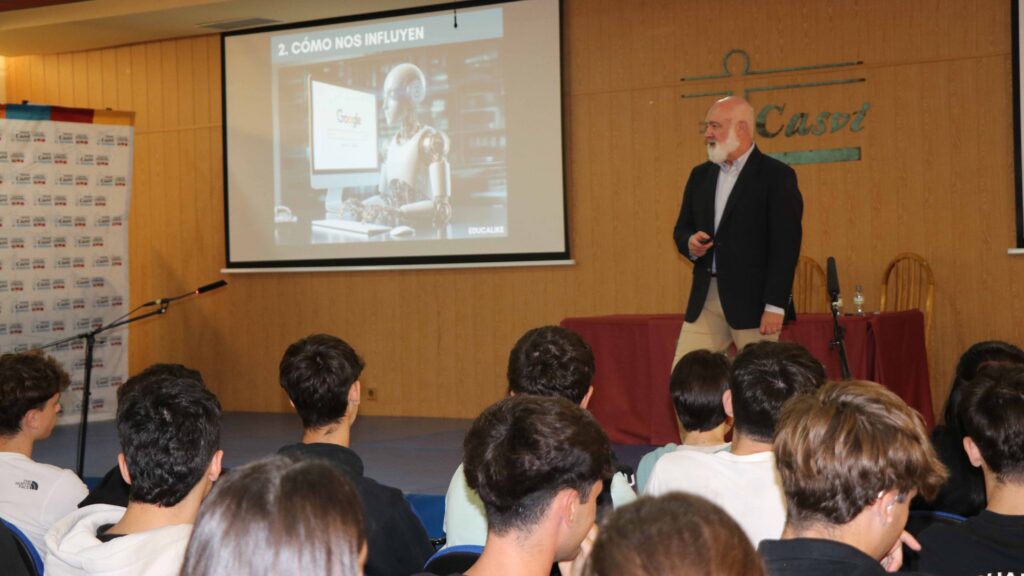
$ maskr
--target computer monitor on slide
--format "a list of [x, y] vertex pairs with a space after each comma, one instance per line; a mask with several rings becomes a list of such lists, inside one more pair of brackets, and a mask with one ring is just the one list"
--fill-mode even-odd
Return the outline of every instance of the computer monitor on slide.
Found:
[[378, 106], [375, 94], [332, 84], [315, 79], [310, 76], [308, 80], [309, 110], [310, 182], [312, 189], [325, 190], [325, 210], [328, 218], [312, 222], [316, 226], [361, 233], [387, 232], [388, 227], [342, 220], [342, 206], [346, 189], [376, 187], [379, 182], [379, 155], [377, 111]]

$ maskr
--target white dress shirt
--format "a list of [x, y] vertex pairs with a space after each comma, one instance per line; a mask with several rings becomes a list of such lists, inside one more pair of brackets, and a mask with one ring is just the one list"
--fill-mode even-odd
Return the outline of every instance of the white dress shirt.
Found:
[[[720, 169], [716, 185], [714, 223], [716, 233], [728, 201], [736, 182], [755, 146], [754, 144], [742, 155], [731, 163], [725, 162], [718, 164]], [[785, 309], [766, 303], [764, 311], [779, 314], [785, 314]], [[712, 273], [717, 273], [716, 254], [712, 262]]]

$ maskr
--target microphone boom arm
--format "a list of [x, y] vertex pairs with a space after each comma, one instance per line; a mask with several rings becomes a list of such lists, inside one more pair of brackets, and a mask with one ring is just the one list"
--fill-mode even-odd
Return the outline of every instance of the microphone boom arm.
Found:
[[[166, 313], [171, 303], [189, 296], [201, 294], [224, 286], [228, 283], [222, 279], [178, 296], [150, 301], [139, 306], [108, 324], [101, 326], [89, 331], [55, 341], [36, 348], [38, 350], [48, 349], [78, 339], [84, 339], [86, 343], [86, 354], [81, 404], [81, 419], [78, 432], [76, 470], [78, 476], [84, 479], [84, 469], [85, 447], [89, 406], [91, 394], [91, 376], [96, 336], [102, 333], [124, 325], [157, 315], [161, 315]], [[136, 312], [148, 306], [158, 306], [158, 308], [137, 316], [131, 316]]]

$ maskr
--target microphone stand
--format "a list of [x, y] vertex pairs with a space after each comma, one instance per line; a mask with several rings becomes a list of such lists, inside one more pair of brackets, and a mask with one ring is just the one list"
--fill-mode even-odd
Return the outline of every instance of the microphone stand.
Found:
[[[38, 347], [36, 350], [43, 350], [59, 346], [65, 343], [80, 339], [85, 339], [85, 367], [81, 406], [81, 418], [78, 431], [75, 473], [84, 480], [84, 464], [86, 439], [91, 392], [91, 378], [96, 337], [100, 334], [125, 325], [154, 316], [165, 314], [171, 303], [177, 300], [223, 286], [226, 282], [221, 281], [178, 296], [146, 302], [106, 325]], [[158, 309], [133, 317], [131, 315], [143, 308], [158, 305]]]
[[834, 336], [830, 343], [830, 348], [834, 348], [838, 350], [840, 365], [841, 375], [844, 380], [850, 380], [851, 376], [846, 353], [844, 340], [845, 336], [845, 328], [840, 325], [839, 318], [839, 292], [830, 293], [831, 301], [831, 309], [833, 320]]

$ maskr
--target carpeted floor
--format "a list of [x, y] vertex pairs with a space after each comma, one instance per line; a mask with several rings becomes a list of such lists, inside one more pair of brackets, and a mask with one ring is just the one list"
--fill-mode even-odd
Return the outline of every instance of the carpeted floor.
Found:
[[[461, 462], [463, 438], [472, 421], [463, 419], [384, 417], [359, 416], [352, 433], [352, 447], [363, 459], [367, 476], [403, 491], [417, 510], [432, 537], [440, 537], [444, 506], [443, 499], [453, 472]], [[225, 413], [222, 428], [222, 447], [225, 453], [224, 465], [230, 469], [275, 452], [281, 446], [299, 441], [302, 433], [300, 421], [294, 414]], [[115, 465], [119, 448], [114, 421], [89, 422], [84, 469], [86, 481], [97, 480]], [[35, 445], [33, 459], [73, 470], [76, 462], [78, 425], [59, 426], [50, 438]], [[620, 463], [634, 468], [641, 457], [653, 447], [618, 445], [614, 448]]]
[[[397, 487], [408, 493], [444, 495], [453, 472], [460, 462], [462, 440], [471, 420], [419, 418], [378, 417], [361, 416], [353, 428], [352, 447], [363, 458], [367, 475], [382, 483]], [[222, 447], [225, 453], [224, 466], [236, 467], [274, 452], [283, 445], [299, 441], [302, 432], [299, 418], [290, 414], [242, 413], [225, 413], [222, 430]], [[89, 423], [84, 471], [86, 477], [102, 477], [115, 463], [119, 448], [113, 421]], [[33, 456], [36, 460], [67, 468], [75, 468], [78, 425], [59, 426], [49, 439], [36, 444]]]

